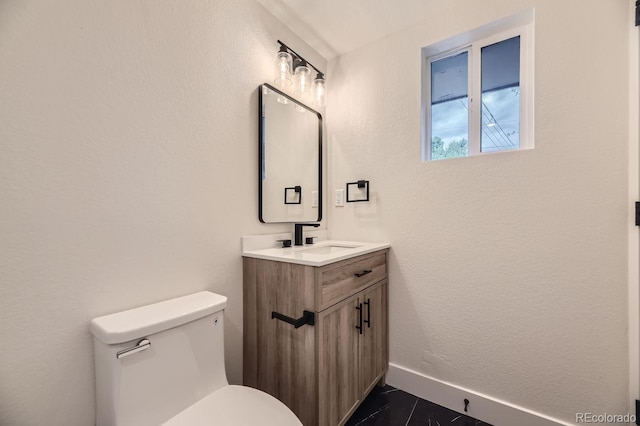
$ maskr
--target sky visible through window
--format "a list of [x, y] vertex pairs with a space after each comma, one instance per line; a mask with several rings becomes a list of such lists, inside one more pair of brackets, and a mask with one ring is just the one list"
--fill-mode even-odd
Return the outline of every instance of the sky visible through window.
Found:
[[[482, 97], [483, 106], [482, 117], [482, 151], [485, 152], [518, 148], [520, 135], [519, 128], [519, 87], [511, 87], [484, 93]], [[468, 98], [465, 97], [432, 105], [432, 141], [438, 138], [442, 141], [445, 151], [452, 142], [468, 141]]]
[[439, 138], [443, 141], [446, 147], [452, 142], [464, 139], [468, 139], [468, 98], [466, 97], [432, 105], [432, 139]]
[[509, 149], [515, 149], [519, 148], [519, 106], [520, 102], [519, 91], [519, 87], [510, 87], [483, 93], [482, 96], [482, 140], [481, 151], [485, 152]]

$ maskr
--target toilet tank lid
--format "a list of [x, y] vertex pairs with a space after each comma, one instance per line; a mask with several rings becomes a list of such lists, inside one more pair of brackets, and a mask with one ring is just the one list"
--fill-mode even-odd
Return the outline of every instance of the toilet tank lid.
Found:
[[94, 336], [105, 344], [115, 344], [122, 343], [176, 327], [222, 310], [226, 307], [227, 297], [206, 291], [196, 293], [121, 312], [95, 318], [90, 323], [90, 329]]

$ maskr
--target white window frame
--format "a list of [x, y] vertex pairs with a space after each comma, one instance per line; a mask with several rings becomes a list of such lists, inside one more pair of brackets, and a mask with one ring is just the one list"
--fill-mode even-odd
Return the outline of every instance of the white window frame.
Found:
[[[422, 50], [422, 161], [436, 161], [431, 159], [432, 136], [431, 129], [431, 63], [435, 61], [467, 51], [468, 55], [468, 105], [469, 109], [468, 138], [468, 156], [474, 156], [530, 149], [534, 148], [533, 103], [533, 73], [534, 69], [533, 26], [533, 14], [529, 16], [515, 16], [423, 48]], [[520, 125], [519, 148], [485, 152], [481, 152], [481, 103], [477, 101], [481, 98], [481, 48], [518, 36], [520, 37]], [[523, 19], [529, 22], [522, 25]]]

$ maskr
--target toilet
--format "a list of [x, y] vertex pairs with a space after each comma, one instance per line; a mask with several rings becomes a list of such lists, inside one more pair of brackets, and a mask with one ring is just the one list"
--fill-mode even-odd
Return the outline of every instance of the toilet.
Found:
[[277, 399], [266, 393], [249, 387], [230, 385], [227, 380], [224, 361], [224, 311], [227, 301], [226, 297], [204, 291], [193, 294], [93, 319], [89, 325], [94, 338], [96, 381], [96, 426], [145, 426], [149, 425], [186, 426], [210, 425], [223, 426], [253, 426], [257, 424], [269, 426], [303, 426], [293, 412]]

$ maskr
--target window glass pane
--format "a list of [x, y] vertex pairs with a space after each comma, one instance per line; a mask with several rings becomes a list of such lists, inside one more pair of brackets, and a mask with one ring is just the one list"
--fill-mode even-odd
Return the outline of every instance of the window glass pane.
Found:
[[435, 61], [431, 62], [431, 160], [437, 159], [468, 156], [468, 53], [467, 51]]
[[481, 146], [481, 152], [499, 151], [519, 148], [520, 123], [520, 36], [481, 48], [482, 119]]

